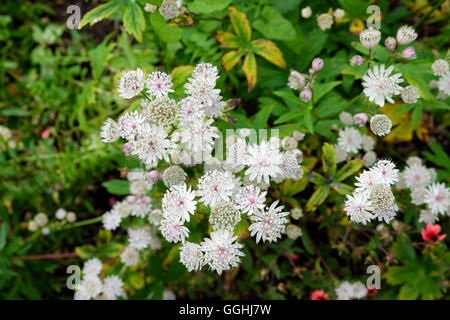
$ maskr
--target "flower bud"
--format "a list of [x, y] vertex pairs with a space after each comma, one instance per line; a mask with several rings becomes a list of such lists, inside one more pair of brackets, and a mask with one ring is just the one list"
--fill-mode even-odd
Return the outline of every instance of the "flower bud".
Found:
[[320, 58], [316, 57], [318, 58], [315, 58], [312, 62], [312, 70], [313, 68], [314, 72], [316, 72], [320, 71], [323, 67], [324, 65], [324, 61]]
[[309, 102], [312, 98], [312, 94], [311, 90], [309, 86], [305, 86], [303, 90], [300, 94], [300, 96], [299, 96], [302, 101], [306, 103], [307, 102]]
[[152, 184], [153, 184], [157, 183], [160, 178], [161, 178], [160, 174], [157, 170], [153, 170], [148, 173], [147, 177]]
[[393, 51], [396, 47], [397, 43], [394, 37], [389, 37], [387, 38], [386, 38], [385, 42], [385, 46], [389, 51]]
[[365, 125], [368, 119], [368, 117], [366, 113], [357, 113], [359, 114], [355, 114], [353, 117], [354, 124], [359, 127], [361, 127]]
[[353, 66], [360, 66], [363, 62], [364, 59], [359, 55], [357, 55], [353, 56], [350, 60], [350, 65]]
[[416, 53], [414, 47], [410, 46], [403, 50], [403, 52], [401, 54], [402, 57], [409, 59], [415, 59], [417, 58]]

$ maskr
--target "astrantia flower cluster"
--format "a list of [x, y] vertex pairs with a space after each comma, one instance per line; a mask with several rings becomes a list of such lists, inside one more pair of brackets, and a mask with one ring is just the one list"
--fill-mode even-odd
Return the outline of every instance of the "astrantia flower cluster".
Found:
[[388, 223], [393, 220], [398, 210], [391, 188], [399, 179], [399, 174], [394, 163], [388, 160], [380, 160], [368, 170], [364, 170], [356, 179], [357, 181], [355, 184], [356, 188], [352, 195], [347, 195], [347, 199], [344, 206], [344, 210], [351, 221], [358, 223], [366, 224], [374, 219]]
[[347, 281], [343, 281], [335, 290], [336, 295], [338, 300], [363, 299], [362, 298], [366, 297], [367, 293], [367, 289], [366, 287], [362, 282], [358, 281], [357, 282], [351, 283]]
[[309, 102], [312, 98], [312, 92], [311, 90], [313, 86], [314, 82], [314, 78], [317, 73], [324, 67], [324, 62], [321, 58], [317, 57], [313, 59], [311, 66], [309, 70], [309, 75], [302, 74], [295, 70], [291, 71], [290, 75], [288, 79], [288, 86], [292, 89], [301, 91], [299, 97], [304, 102]]
[[444, 100], [445, 99], [450, 96], [450, 77], [449, 64], [447, 60], [441, 59], [437, 59], [432, 65], [433, 74], [439, 77], [438, 80], [431, 80], [429, 84], [430, 88], [435, 89], [433, 88], [438, 88], [438, 93], [437, 98]]

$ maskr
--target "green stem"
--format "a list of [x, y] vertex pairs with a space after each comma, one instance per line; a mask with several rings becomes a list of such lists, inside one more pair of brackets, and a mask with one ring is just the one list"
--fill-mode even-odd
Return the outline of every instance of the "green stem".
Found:
[[70, 224], [68, 224], [55, 231], [60, 231], [78, 227], [84, 226], [96, 223], [102, 221], [102, 216], [98, 216], [100, 217], [97, 217], [81, 221]]
[[433, 6], [414, 26], [414, 29], [416, 29], [432, 14], [439, 6], [443, 4], [446, 0], [441, 0]]

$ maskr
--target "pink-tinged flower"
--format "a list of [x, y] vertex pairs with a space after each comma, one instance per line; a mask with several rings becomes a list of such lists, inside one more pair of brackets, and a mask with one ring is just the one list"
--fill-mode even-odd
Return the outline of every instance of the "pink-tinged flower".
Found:
[[314, 72], [316, 72], [320, 71], [323, 67], [324, 65], [324, 61], [320, 58], [316, 57], [318, 58], [315, 58], [312, 62], [312, 70], [313, 68]]
[[357, 55], [353, 56], [350, 60], [350, 65], [353, 66], [360, 66], [363, 62], [364, 60], [360, 55]]
[[46, 129], [42, 131], [41, 134], [41, 138], [45, 139], [49, 137], [50, 135], [50, 131], [47, 129]]
[[312, 94], [311, 90], [309, 86], [305, 86], [303, 90], [300, 94], [300, 96], [299, 96], [302, 101], [306, 103], [307, 102], [309, 102], [312, 98]]
[[366, 113], [358, 113], [353, 116], [353, 121], [356, 126], [361, 127], [365, 125], [368, 119], [368, 117]]
[[409, 59], [416, 59], [417, 57], [414, 47], [410, 46], [405, 49], [404, 50], [401, 54], [402, 57]]
[[311, 300], [326, 300], [328, 297], [328, 295], [322, 290], [314, 290], [311, 294]]
[[147, 176], [151, 183], [154, 184], [158, 182], [159, 179], [160, 181], [161, 176], [159, 172], [157, 170], [153, 170], [149, 172]]
[[377, 291], [377, 287], [376, 289], [375, 287], [371, 289], [367, 288], [367, 296], [375, 296], [378, 290]]
[[132, 144], [129, 142], [125, 142], [127, 143], [124, 143], [122, 147], [122, 152], [125, 154], [123, 155], [130, 156], [132, 153]]
[[397, 43], [395, 38], [393, 37], [387, 37], [385, 41], [385, 45], [388, 50], [393, 51], [396, 47]]
[[439, 234], [441, 230], [441, 226], [437, 224], [427, 224], [425, 228], [422, 228], [422, 232], [421, 230], [422, 236], [424, 241], [430, 242], [437, 243], [445, 238], [446, 238], [446, 234], [441, 235], [437, 235]]

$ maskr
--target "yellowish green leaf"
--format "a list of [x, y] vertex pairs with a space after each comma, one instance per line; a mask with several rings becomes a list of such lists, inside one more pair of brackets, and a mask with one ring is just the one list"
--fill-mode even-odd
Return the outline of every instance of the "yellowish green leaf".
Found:
[[283, 57], [282, 53], [275, 43], [269, 40], [265, 39], [259, 39], [251, 42], [253, 52], [261, 56], [270, 62], [276, 65], [281, 68], [286, 68], [286, 63]]

